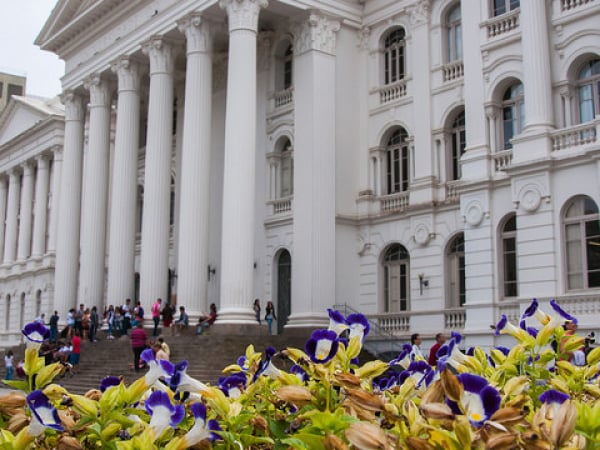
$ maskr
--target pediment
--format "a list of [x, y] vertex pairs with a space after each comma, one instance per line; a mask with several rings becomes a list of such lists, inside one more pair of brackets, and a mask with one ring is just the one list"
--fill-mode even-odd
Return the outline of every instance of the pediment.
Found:
[[35, 97], [19, 96], [13, 96], [5, 108], [0, 115], [0, 145], [22, 134], [33, 127], [38, 123], [52, 116], [64, 116], [64, 107], [58, 98], [48, 99], [44, 99]]

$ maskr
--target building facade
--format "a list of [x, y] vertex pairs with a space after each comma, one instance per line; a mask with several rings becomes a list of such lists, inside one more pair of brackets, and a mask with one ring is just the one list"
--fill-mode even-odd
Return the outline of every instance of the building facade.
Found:
[[101, 307], [138, 297], [147, 308], [157, 298], [174, 298], [195, 317], [215, 301], [219, 310], [218, 325], [241, 330], [254, 325], [253, 298], [275, 301], [279, 330], [321, 326], [327, 306], [343, 304], [369, 315], [384, 330], [403, 338], [417, 331], [427, 338], [441, 331], [462, 330], [470, 341], [486, 346], [496, 342], [489, 327], [503, 314], [515, 319], [532, 297], [557, 299], [568, 310], [581, 316], [583, 328], [592, 328], [600, 316], [600, 235], [598, 209], [600, 202], [600, 36], [597, 31], [600, 3], [593, 0], [475, 0], [341, 0], [337, 1], [197, 0], [59, 0], [35, 43], [66, 60], [62, 97], [65, 107], [61, 173], [55, 258], [48, 305], [64, 313], [78, 302]]

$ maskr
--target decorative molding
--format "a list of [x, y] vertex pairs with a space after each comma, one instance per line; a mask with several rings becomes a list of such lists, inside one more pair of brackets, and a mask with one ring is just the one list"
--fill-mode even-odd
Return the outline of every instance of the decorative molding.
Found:
[[272, 48], [274, 32], [272, 31], [262, 31], [258, 33], [257, 42], [257, 68], [258, 72], [270, 70], [271, 64], [271, 48]]
[[219, 0], [219, 6], [226, 11], [228, 18], [229, 33], [236, 30], [244, 30], [244, 29], [256, 32], [258, 27], [258, 17], [261, 8], [265, 8], [269, 5], [267, 0]]
[[483, 207], [479, 200], [473, 200], [466, 205], [464, 210], [463, 217], [466, 223], [473, 227], [479, 226], [482, 222], [485, 214], [484, 213]]
[[317, 50], [331, 55], [335, 55], [336, 43], [336, 34], [340, 27], [340, 22], [333, 20], [321, 15], [312, 13], [305, 22], [292, 26], [294, 37], [294, 52], [296, 56], [311, 50]]
[[111, 65], [111, 70], [118, 75], [118, 92], [123, 92], [128, 91], [139, 92], [140, 86], [140, 67], [138, 63], [130, 57], [123, 56]]
[[187, 47], [186, 51], [188, 55], [192, 53], [202, 52], [203, 53], [211, 52], [213, 43], [211, 26], [209, 22], [202, 17], [200, 13], [192, 13], [177, 23], [179, 31], [185, 35], [187, 43]]
[[430, 0], [422, 0], [412, 5], [407, 7], [407, 10], [409, 18], [409, 23], [414, 26], [416, 26], [427, 23], [429, 19], [430, 7]]
[[107, 81], [103, 80], [100, 74], [93, 74], [84, 81], [84, 87], [90, 91], [90, 107], [106, 107], [110, 105], [111, 97], [111, 91], [109, 83]]
[[173, 75], [176, 53], [171, 44], [161, 37], [154, 37], [142, 44], [142, 50], [144, 54], [148, 56], [150, 63], [150, 75], [161, 74]]
[[61, 96], [61, 100], [65, 107], [65, 122], [70, 121], [82, 121], [84, 116], [84, 109], [83, 102], [81, 96], [77, 94], [73, 91], [65, 91]]
[[431, 233], [428, 227], [425, 223], [420, 223], [415, 226], [413, 234], [416, 243], [422, 246], [424, 246], [428, 244], [431, 238]]
[[550, 195], [548, 187], [548, 180], [543, 176], [536, 176], [513, 180], [513, 201], [515, 209], [520, 208], [528, 213], [532, 213], [538, 210], [543, 200], [550, 201]]
[[364, 26], [357, 31], [357, 47], [362, 51], [369, 51], [369, 45], [371, 34], [371, 30], [368, 26]]

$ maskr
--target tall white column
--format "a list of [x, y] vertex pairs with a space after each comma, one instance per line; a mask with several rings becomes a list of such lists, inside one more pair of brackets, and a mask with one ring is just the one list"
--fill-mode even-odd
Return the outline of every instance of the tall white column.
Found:
[[335, 99], [336, 34], [340, 27], [339, 23], [317, 14], [313, 14], [295, 31], [294, 52], [294, 74], [295, 92], [300, 93], [295, 99], [295, 144], [293, 230], [294, 235], [292, 264], [294, 268], [292, 275], [292, 312], [287, 327], [304, 327], [322, 324], [324, 313], [335, 299], [335, 177], [336, 122]]
[[52, 192], [50, 214], [50, 222], [48, 226], [48, 234], [47, 253], [56, 253], [56, 240], [58, 224], [58, 219], [60, 196], [61, 177], [63, 158], [63, 148], [58, 146], [54, 148], [53, 154], [52, 171], [51, 175], [52, 181]]
[[40, 259], [44, 254], [46, 249], [47, 216], [48, 206], [49, 172], [49, 158], [45, 155], [40, 155], [36, 158], [37, 164], [35, 195], [34, 220], [32, 252], [32, 257]]
[[4, 175], [0, 175], [0, 255], [4, 255], [5, 231], [6, 212], [8, 189], [7, 180]]
[[148, 127], [146, 143], [142, 237], [141, 247], [140, 300], [148, 309], [156, 298], [167, 298], [168, 271], [170, 184], [170, 173], [172, 150], [173, 101], [174, 93], [173, 75], [175, 54], [170, 44], [159, 38], [154, 38], [143, 46], [144, 53], [148, 55], [150, 62], [150, 79], [148, 117]]
[[77, 290], [78, 280], [81, 203], [82, 167], [83, 157], [83, 137], [84, 107], [81, 97], [73, 92], [68, 92], [62, 97], [65, 105], [65, 128], [63, 162], [62, 166], [57, 237], [54, 304], [59, 313], [63, 314], [77, 303]]
[[208, 245], [210, 170], [211, 123], [212, 103], [212, 45], [209, 25], [198, 15], [193, 15], [180, 23], [179, 28], [185, 34], [187, 42], [187, 57], [181, 174], [181, 203], [179, 221], [179, 231], [177, 295], [178, 303], [186, 306], [192, 314], [208, 310], [207, 299], [207, 285]]
[[99, 307], [103, 305], [104, 291], [105, 255], [107, 210], [108, 174], [110, 135], [110, 115], [111, 91], [109, 83], [101, 78], [98, 73], [86, 80], [85, 86], [90, 92], [89, 116], [88, 149], [86, 155], [84, 183], [85, 205], [89, 206], [82, 218], [81, 235], [81, 259], [79, 279], [79, 300], [87, 305]]
[[267, 0], [221, 0], [219, 5], [227, 11], [229, 26], [229, 44], [225, 134], [223, 195], [220, 304], [219, 323], [255, 323], [254, 313], [251, 308], [253, 292], [254, 250], [256, 128], [256, 114], [257, 28], [260, 9], [267, 6]]
[[8, 199], [7, 204], [5, 242], [3, 260], [5, 264], [13, 262], [16, 256], [18, 229], [18, 225], [19, 203], [21, 187], [21, 176], [16, 168], [12, 168], [9, 173]]
[[19, 229], [17, 257], [17, 261], [24, 261], [30, 256], [31, 246], [32, 216], [34, 185], [33, 169], [30, 162], [26, 162], [22, 164], [23, 172], [22, 182], [21, 201], [19, 215]]
[[128, 58], [122, 58], [111, 67], [118, 77], [118, 99], [115, 144], [113, 163], [111, 191], [111, 202], [107, 303], [122, 304], [124, 299], [134, 297], [136, 213], [137, 189], [137, 164], [139, 145], [140, 107], [140, 84], [139, 65]]
[[553, 121], [552, 82], [551, 78], [552, 70], [550, 62], [550, 49], [546, 7], [547, 2], [539, 0], [537, 1], [523, 1], [520, 6], [521, 12], [521, 40], [523, 55], [523, 61], [528, 61], [523, 66], [525, 93], [525, 130], [531, 130], [540, 129], [544, 130], [553, 126]]

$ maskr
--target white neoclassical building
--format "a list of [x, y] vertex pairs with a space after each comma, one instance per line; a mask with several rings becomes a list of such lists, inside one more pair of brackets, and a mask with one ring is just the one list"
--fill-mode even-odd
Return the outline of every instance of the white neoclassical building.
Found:
[[[544, 305], [554, 297], [569, 311], [580, 316], [582, 328], [592, 329], [600, 320], [600, 1], [588, 0], [206, 0], [59, 0], [35, 42], [67, 63], [63, 79], [64, 125], [49, 141], [35, 141], [35, 128], [25, 133], [38, 147], [29, 154], [16, 136], [0, 147], [3, 264], [0, 275], [0, 319], [4, 340], [16, 339], [21, 321], [41, 310], [65, 312], [77, 303], [102, 307], [138, 297], [147, 310], [156, 298], [174, 298], [194, 316], [216, 302], [221, 329], [246, 331], [254, 325], [253, 298], [276, 303], [279, 332], [324, 324], [326, 307], [336, 304], [366, 313], [384, 330], [403, 338], [417, 331], [427, 337], [454, 329], [463, 330], [469, 343], [494, 344], [490, 326], [504, 313], [514, 320], [534, 296]], [[39, 221], [47, 226], [44, 246], [37, 241]]]

